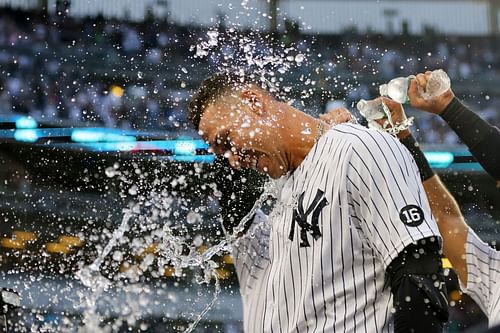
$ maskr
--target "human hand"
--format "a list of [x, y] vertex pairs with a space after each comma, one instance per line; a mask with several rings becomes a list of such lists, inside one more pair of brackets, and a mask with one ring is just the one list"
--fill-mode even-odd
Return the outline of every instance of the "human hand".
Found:
[[[382, 100], [385, 105], [386, 105], [390, 112], [391, 121], [389, 122], [387, 118], [383, 118], [375, 120], [371, 120], [379, 124], [381, 128], [390, 128], [392, 124], [396, 125], [404, 123], [408, 119], [404, 111], [403, 105], [391, 99], [386, 97], [379, 97], [375, 100]], [[411, 134], [408, 128], [398, 132], [396, 136], [400, 139], [407, 137]]]
[[352, 115], [346, 108], [340, 107], [341, 108], [336, 108], [326, 113], [319, 116], [321, 120], [325, 122], [330, 125], [334, 125], [342, 123], [349, 122], [353, 121], [354, 117]]
[[449, 89], [441, 95], [433, 97], [429, 100], [423, 98], [421, 92], [425, 92], [429, 78], [431, 74], [431, 71], [426, 71], [425, 73], [421, 73], [417, 74], [415, 78], [410, 81], [410, 85], [408, 91], [408, 95], [411, 107], [432, 113], [436, 114], [440, 114], [449, 104], [453, 99], [455, 97], [453, 91]]

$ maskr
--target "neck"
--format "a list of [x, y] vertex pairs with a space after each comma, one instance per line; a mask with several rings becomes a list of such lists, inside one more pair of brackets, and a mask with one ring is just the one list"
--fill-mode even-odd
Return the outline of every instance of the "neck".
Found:
[[290, 136], [289, 147], [287, 156], [290, 164], [290, 171], [295, 170], [300, 165], [317, 141], [321, 136], [328, 126], [320, 120], [313, 117], [293, 108], [292, 108], [290, 117], [287, 116], [287, 123], [286, 129]]

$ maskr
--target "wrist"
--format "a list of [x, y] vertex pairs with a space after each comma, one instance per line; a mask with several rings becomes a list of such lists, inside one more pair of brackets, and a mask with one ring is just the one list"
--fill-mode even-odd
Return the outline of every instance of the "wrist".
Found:
[[455, 98], [454, 94], [450, 91], [449, 93], [445, 93], [445, 96], [438, 100], [433, 106], [431, 112], [440, 115], [444, 112], [453, 100]]
[[408, 129], [404, 129], [406, 130], [403, 130], [397, 134], [397, 138], [400, 140], [402, 140], [409, 137], [411, 134], [410, 130]]

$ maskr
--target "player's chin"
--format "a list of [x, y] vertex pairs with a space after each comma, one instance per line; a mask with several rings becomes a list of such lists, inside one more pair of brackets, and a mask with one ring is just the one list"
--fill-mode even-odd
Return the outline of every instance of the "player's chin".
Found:
[[282, 176], [286, 174], [285, 168], [281, 166], [277, 165], [262, 165], [258, 167], [259, 171], [267, 175], [273, 179], [278, 179], [282, 177]]

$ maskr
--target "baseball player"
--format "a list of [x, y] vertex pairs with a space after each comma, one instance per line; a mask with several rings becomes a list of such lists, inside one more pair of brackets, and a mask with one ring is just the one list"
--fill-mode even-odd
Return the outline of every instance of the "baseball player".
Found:
[[[476, 233], [467, 226], [456, 201], [430, 167], [418, 145], [410, 132], [406, 130], [398, 134], [399, 139], [409, 150], [417, 163], [432, 210], [443, 238], [444, 253], [449, 259], [457, 273], [464, 292], [468, 293], [476, 302], [487, 316], [489, 320], [489, 326], [500, 325], [500, 286], [498, 282], [500, 278], [500, 252], [495, 250], [479, 239]], [[463, 106], [454, 96], [451, 90], [441, 96], [437, 97], [430, 101], [426, 101], [419, 96], [417, 86], [426, 87], [427, 74], [417, 74], [417, 81], [413, 81], [410, 87], [409, 96], [413, 105], [424, 108], [428, 111], [437, 114], [445, 113], [445, 119], [451, 119], [450, 123], [461, 135], [482, 164], [496, 179], [500, 178], [498, 173], [500, 166], [495, 166], [500, 160], [500, 154], [492, 149], [488, 141], [500, 135], [498, 129], [488, 124]], [[400, 104], [388, 99], [383, 99], [391, 111], [392, 121], [400, 124], [406, 117]]]
[[267, 91], [245, 77], [224, 73], [209, 78], [203, 82], [190, 103], [189, 117], [215, 154], [226, 156], [232, 168], [254, 168], [278, 180], [280, 189], [274, 209], [268, 217], [259, 211], [247, 232], [236, 244], [234, 254], [244, 306], [244, 327], [247, 332], [440, 332], [448, 316], [440, 256], [440, 237], [414, 163], [409, 153], [391, 136], [353, 124], [342, 124], [327, 130], [324, 123], [276, 99]]

